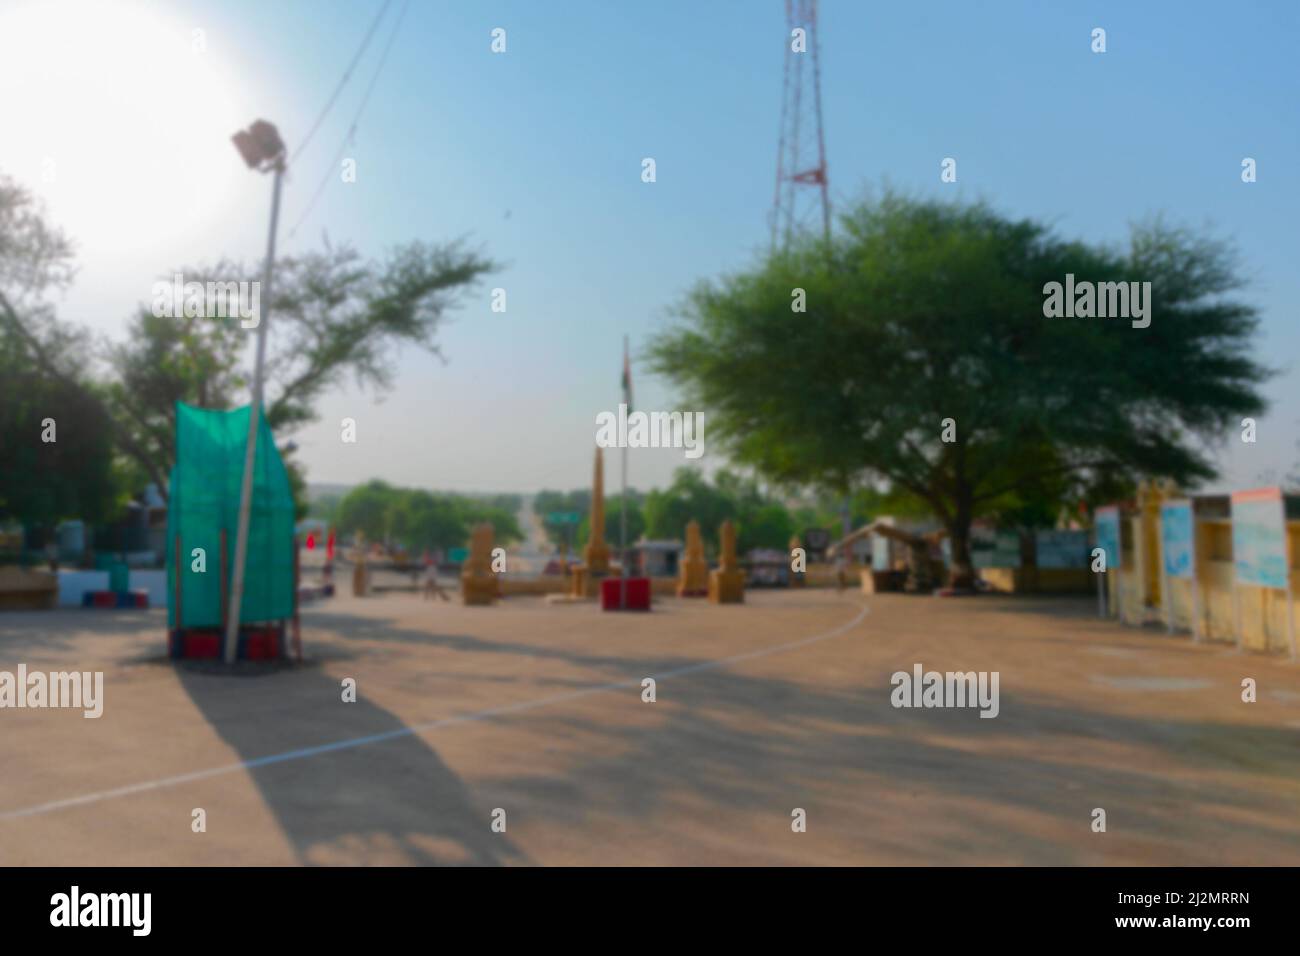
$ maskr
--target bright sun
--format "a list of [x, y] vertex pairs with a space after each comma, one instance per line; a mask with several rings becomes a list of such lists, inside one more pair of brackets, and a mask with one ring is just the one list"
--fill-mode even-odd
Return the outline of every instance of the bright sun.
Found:
[[53, 219], [88, 251], [97, 248], [124, 251], [195, 230], [220, 213], [243, 169], [228, 137], [248, 119], [237, 115], [234, 93], [206, 36], [189, 25], [169, 20], [162, 7], [123, 0], [7, 0], [0, 11], [0, 169], [47, 199]]

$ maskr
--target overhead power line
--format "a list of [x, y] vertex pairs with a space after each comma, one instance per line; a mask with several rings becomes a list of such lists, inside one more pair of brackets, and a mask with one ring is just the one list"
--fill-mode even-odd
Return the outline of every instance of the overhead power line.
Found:
[[289, 235], [291, 240], [302, 224], [310, 215], [332, 177], [337, 174], [339, 163], [349, 145], [353, 143], [358, 123], [369, 101], [384, 67], [411, 1], [406, 0], [401, 9], [394, 24], [385, 47], [361, 102], [337, 151], [308, 204], [291, 229]]
[[385, 0], [366, 33], [359, 47], [328, 100], [302, 141], [292, 155], [290, 165], [297, 159], [311, 140], [334, 105], [368, 46], [380, 23], [391, 5], [392, 0]]

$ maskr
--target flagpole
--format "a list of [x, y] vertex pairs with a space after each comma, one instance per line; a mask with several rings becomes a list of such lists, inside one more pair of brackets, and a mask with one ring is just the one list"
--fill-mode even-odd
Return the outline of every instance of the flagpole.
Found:
[[[620, 568], [621, 572], [620, 595], [620, 609], [626, 610], [627, 555], [626, 544], [627, 522], [627, 467], [628, 443], [624, 441], [622, 451], [622, 465], [620, 515]], [[630, 407], [631, 394], [630, 369], [628, 351], [628, 336], [624, 336], [624, 369], [626, 398]]]

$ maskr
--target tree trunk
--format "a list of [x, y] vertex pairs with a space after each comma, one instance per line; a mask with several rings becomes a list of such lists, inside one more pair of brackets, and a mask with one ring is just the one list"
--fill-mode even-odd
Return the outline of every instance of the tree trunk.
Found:
[[970, 553], [970, 538], [971, 518], [970, 509], [958, 508], [953, 519], [948, 526], [948, 530], [951, 552], [951, 565], [949, 587], [974, 590], [976, 577]]

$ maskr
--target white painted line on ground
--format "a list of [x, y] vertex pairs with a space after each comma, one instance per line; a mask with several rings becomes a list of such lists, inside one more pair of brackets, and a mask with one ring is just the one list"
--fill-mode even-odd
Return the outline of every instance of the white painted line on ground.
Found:
[[[388, 732], [289, 751], [226, 765], [8, 811], [0, 812], [0, 821], [13, 820], [184, 784], [214, 777], [424, 733], [460, 724], [481, 721], [619, 689], [640, 688], [643, 676], [627, 680], [607, 683], [569, 692], [399, 728]], [[852, 620], [830, 631], [799, 640], [714, 660], [679, 667], [653, 676], [657, 683], [663, 679], [718, 668], [799, 648], [838, 636], [857, 626], [869, 612], [866, 604], [859, 604], [859, 612]]]

